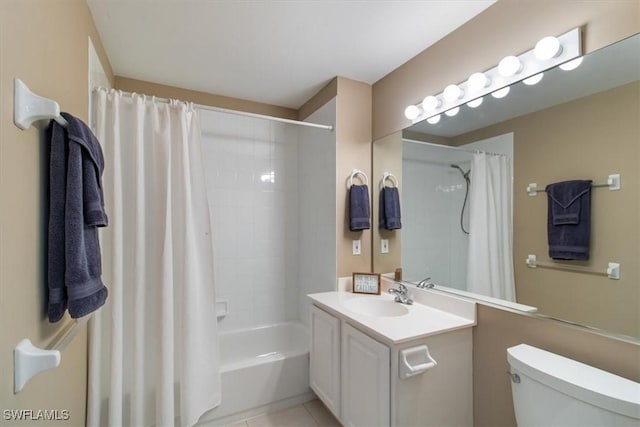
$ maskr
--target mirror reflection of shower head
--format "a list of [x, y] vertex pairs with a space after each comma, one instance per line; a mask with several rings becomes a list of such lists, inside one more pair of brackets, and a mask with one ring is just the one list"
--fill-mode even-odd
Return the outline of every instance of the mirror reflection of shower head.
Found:
[[466, 230], [463, 223], [463, 219], [464, 213], [466, 206], [469, 193], [470, 180], [469, 176], [471, 169], [466, 172], [458, 165], [454, 164], [451, 164], [450, 167], [459, 170], [463, 177], [466, 183], [466, 188], [464, 200], [461, 211], [460, 216], [460, 227], [464, 234], [469, 234], [469, 231]]

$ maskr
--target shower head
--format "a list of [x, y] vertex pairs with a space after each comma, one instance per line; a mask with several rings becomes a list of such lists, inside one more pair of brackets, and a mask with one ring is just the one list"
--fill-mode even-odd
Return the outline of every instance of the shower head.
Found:
[[458, 165], [454, 164], [451, 164], [450, 167], [459, 170], [465, 179], [468, 179], [470, 171], [470, 170], [466, 172]]

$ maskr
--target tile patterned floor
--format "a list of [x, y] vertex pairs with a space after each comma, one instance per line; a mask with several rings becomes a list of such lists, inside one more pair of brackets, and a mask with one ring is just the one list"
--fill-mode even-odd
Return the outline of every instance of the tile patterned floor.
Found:
[[339, 422], [322, 403], [320, 400], [316, 399], [309, 402], [290, 408], [269, 414], [258, 416], [226, 427], [342, 427]]

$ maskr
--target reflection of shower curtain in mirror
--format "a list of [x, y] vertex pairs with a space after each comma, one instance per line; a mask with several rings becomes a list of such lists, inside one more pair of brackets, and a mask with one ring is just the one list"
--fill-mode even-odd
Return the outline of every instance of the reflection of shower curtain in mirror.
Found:
[[512, 186], [510, 160], [507, 156], [482, 153], [475, 153], [472, 162], [472, 175], [470, 191], [470, 231], [468, 252], [467, 287], [468, 291], [515, 302], [515, 290], [512, 255], [512, 227], [511, 202]]
[[98, 90], [96, 94], [96, 114], [97, 134], [104, 147], [106, 163], [104, 183], [106, 203], [109, 207], [111, 228], [104, 234], [105, 276], [109, 278], [110, 301], [93, 320], [91, 325], [88, 415], [87, 426], [147, 426], [194, 425], [202, 413], [220, 403], [220, 388], [210, 227], [201, 150], [199, 114], [189, 104], [173, 101], [169, 104], [153, 101], [141, 95], [126, 96], [116, 91]]

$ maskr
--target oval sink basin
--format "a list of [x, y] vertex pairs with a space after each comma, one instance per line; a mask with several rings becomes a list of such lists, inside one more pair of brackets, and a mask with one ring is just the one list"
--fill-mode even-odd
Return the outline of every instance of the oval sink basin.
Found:
[[406, 306], [391, 300], [382, 300], [370, 298], [356, 298], [344, 302], [344, 307], [355, 313], [363, 315], [379, 317], [394, 317], [406, 315], [410, 312]]

